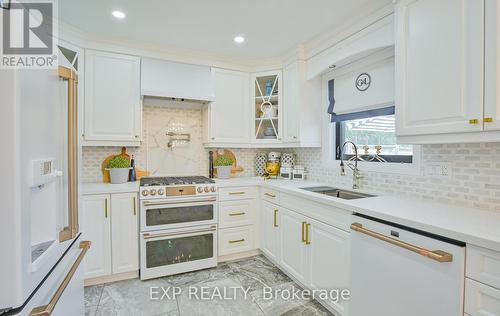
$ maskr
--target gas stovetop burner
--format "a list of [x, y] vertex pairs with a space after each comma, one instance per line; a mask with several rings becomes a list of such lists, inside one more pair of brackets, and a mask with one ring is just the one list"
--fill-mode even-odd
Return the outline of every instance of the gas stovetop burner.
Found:
[[140, 186], [162, 186], [183, 185], [190, 185], [201, 184], [216, 183], [213, 179], [201, 176], [191, 176], [187, 177], [147, 177], [141, 178], [140, 182]]

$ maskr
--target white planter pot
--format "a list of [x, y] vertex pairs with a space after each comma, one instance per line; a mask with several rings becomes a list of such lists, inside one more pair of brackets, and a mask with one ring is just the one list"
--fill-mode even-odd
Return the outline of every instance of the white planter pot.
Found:
[[232, 166], [217, 166], [217, 177], [220, 179], [229, 179], [231, 176], [231, 172]]
[[131, 168], [108, 168], [105, 170], [109, 170], [110, 176], [110, 182], [113, 184], [119, 184], [126, 183], [128, 180], [129, 172]]

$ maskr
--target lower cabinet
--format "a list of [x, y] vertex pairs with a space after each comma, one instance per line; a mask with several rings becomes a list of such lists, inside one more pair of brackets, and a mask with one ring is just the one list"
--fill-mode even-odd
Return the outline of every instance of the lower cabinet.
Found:
[[[261, 250], [287, 273], [304, 286], [312, 290], [338, 290], [339, 294], [342, 290], [350, 288], [350, 234], [343, 230], [311, 218], [300, 213], [263, 201], [261, 231], [262, 237]], [[348, 301], [338, 300], [325, 300], [324, 303], [341, 315], [348, 315]], [[276, 217], [277, 228], [274, 226]]]
[[85, 258], [84, 265], [85, 263], [84, 275], [85, 279], [107, 276], [114, 274], [137, 271], [139, 267], [138, 251], [138, 216], [137, 193], [120, 193], [113, 194], [87, 195], [83, 196], [83, 207], [81, 221], [81, 229], [85, 240], [90, 240], [92, 245]]
[[280, 256], [279, 250], [280, 244], [280, 235], [279, 231], [281, 224], [281, 213], [279, 207], [269, 202], [262, 201], [261, 212], [261, 221], [260, 225], [261, 235], [261, 251], [269, 257], [272, 260], [278, 264]]
[[[307, 285], [312, 289], [328, 289], [326, 290], [336, 289], [341, 290], [350, 288], [350, 234], [347, 232], [334, 227], [312, 219], [308, 219], [308, 249], [308, 280]], [[326, 301], [326, 303], [342, 315], [348, 315], [348, 302], [342, 301]]]
[[306, 231], [307, 221], [306, 217], [295, 212], [281, 208], [281, 215], [280, 240], [281, 258], [280, 263], [283, 268], [295, 278], [295, 279], [303, 284], [307, 283], [308, 262], [307, 261], [308, 242], [305, 235]]

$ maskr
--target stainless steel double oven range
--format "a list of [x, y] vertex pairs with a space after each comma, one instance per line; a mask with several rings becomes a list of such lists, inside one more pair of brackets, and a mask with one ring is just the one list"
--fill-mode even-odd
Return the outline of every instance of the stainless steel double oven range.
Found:
[[147, 177], [140, 180], [140, 278], [143, 280], [217, 266], [217, 188], [213, 180], [205, 177]]

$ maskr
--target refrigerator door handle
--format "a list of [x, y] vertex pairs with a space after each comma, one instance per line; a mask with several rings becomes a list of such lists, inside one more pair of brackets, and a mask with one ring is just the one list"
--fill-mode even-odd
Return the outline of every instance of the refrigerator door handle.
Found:
[[368, 229], [364, 228], [362, 224], [358, 223], [354, 223], [349, 227], [353, 230], [388, 243], [413, 252], [433, 260], [443, 263], [448, 262], [452, 262], [453, 258], [452, 254], [439, 250], [435, 250], [433, 251], [420, 247], [401, 241], [397, 239], [386, 236]]
[[77, 99], [77, 74], [72, 70], [65, 67], [59, 66], [58, 70], [59, 76], [62, 80], [68, 82], [68, 167], [68, 225], [63, 228], [59, 233], [59, 241], [61, 242], [75, 238], [79, 231], [78, 222], [78, 153], [78, 128], [77, 124], [78, 120]]
[[79, 246], [82, 250], [66, 276], [58, 288], [50, 301], [47, 305], [36, 307], [30, 312], [29, 316], [50, 316], [54, 310], [59, 300], [63, 294], [66, 288], [70, 282], [73, 276], [79, 267], [91, 245], [91, 241], [82, 241]]

